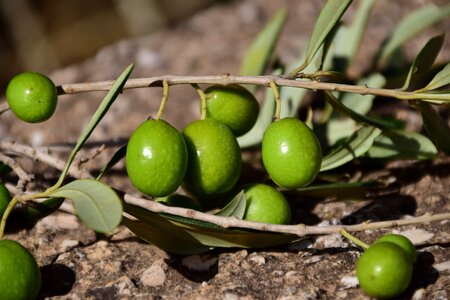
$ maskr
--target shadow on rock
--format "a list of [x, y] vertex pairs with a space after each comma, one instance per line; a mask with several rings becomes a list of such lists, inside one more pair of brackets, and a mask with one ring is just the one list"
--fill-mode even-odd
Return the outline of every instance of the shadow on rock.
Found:
[[194, 282], [200, 283], [204, 281], [208, 281], [215, 277], [219, 273], [218, 266], [218, 255], [215, 251], [211, 251], [204, 254], [185, 256], [171, 255], [169, 259], [166, 260], [166, 263], [186, 278]]
[[62, 264], [55, 263], [41, 267], [42, 285], [39, 299], [43, 299], [48, 297], [57, 296], [61, 296], [66, 294], [70, 292], [76, 280], [76, 275], [74, 271], [70, 268]]
[[429, 252], [422, 252], [418, 254], [418, 258], [417, 262], [414, 267], [412, 279], [410, 284], [404, 295], [407, 299], [411, 299], [416, 290], [421, 289], [426, 289], [430, 285], [434, 284], [437, 280], [439, 276], [439, 272], [431, 266], [435, 263], [433, 254]]
[[386, 196], [375, 199], [367, 205], [345, 217], [341, 220], [342, 224], [347, 225], [357, 224], [366, 221], [381, 221], [394, 220], [406, 215], [413, 215], [417, 208], [417, 203], [414, 197], [403, 195], [395, 195], [391, 196]]

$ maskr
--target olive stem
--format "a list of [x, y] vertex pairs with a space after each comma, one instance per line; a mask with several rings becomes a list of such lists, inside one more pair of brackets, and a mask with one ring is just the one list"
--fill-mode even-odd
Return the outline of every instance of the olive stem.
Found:
[[276, 106], [275, 110], [274, 119], [275, 121], [280, 120], [281, 106], [281, 99], [278, 88], [277, 83], [276, 85], [275, 81], [271, 80], [269, 83], [270, 86], [274, 94], [275, 98]]
[[168, 99], [169, 91], [169, 84], [167, 80], [163, 80], [163, 94], [161, 102], [158, 113], [157, 114], [155, 117], [155, 120], [159, 120], [161, 117], [163, 113]]
[[17, 197], [13, 197], [11, 201], [8, 204], [4, 212], [0, 222], [0, 240], [2, 239], [4, 232], [6, 224], [7, 219], [10, 213], [14, 207], [18, 202], [18, 198]]
[[[328, 82], [323, 82], [311, 80], [299, 80], [294, 77], [274, 75], [254, 76], [236, 76], [226, 74], [222, 75], [184, 76], [170, 75], [151, 77], [129, 79], [122, 89], [146, 88], [151, 87], [162, 86], [162, 81], [167, 80], [169, 85], [191, 84], [219, 84], [223, 85], [234, 84], [250, 84], [264, 86], [270, 86], [270, 81], [274, 81], [277, 86], [283, 86], [313, 90], [321, 90], [356, 93], [364, 95], [368, 94], [378, 96], [395, 98], [401, 100], [414, 100], [445, 101], [450, 102], [450, 94], [445, 92], [439, 93], [432, 93], [413, 91], [403, 91], [395, 89], [372, 88], [365, 85], [353, 85]], [[100, 82], [76, 83], [65, 84], [58, 86], [58, 95], [71, 94], [93, 91], [109, 91], [115, 81], [102, 81]]]
[[204, 92], [200, 87], [198, 84], [193, 83], [191, 86], [194, 87], [198, 94], [200, 98], [201, 114], [201, 118], [203, 121], [206, 117], [207, 111], [207, 103], [206, 96]]
[[344, 229], [343, 229], [339, 231], [340, 234], [351, 241], [355, 244], [361, 247], [361, 248], [368, 249], [370, 246], [349, 233], [349, 232]]

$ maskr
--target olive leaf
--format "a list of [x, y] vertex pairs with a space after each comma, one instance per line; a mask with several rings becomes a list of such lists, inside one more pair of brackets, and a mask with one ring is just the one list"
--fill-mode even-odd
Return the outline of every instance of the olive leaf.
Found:
[[105, 174], [107, 172], [121, 160], [125, 157], [126, 152], [127, 144], [124, 144], [117, 150], [111, 158], [100, 171], [96, 178], [98, 180], [100, 180]]
[[425, 91], [429, 91], [434, 90], [447, 85], [450, 84], [450, 63], [448, 63], [441, 71], [437, 73], [427, 86], [422, 89], [415, 91], [417, 93]]
[[401, 89], [406, 90], [409, 86], [412, 78], [414, 74], [417, 74], [428, 70], [432, 66], [440, 51], [442, 47], [444, 42], [445, 34], [441, 34], [434, 37], [429, 40], [417, 55], [414, 60], [407, 75], [404, 85]]
[[309, 64], [326, 39], [329, 34], [338, 23], [344, 13], [352, 1], [350, 0], [328, 0], [325, 5], [322, 9], [320, 13], [314, 26], [313, 31], [310, 37], [308, 45], [306, 51], [305, 60], [300, 66], [289, 73], [291, 75], [295, 75], [304, 70]]
[[[263, 73], [272, 56], [286, 19], [287, 15], [287, 9], [280, 9], [272, 19], [257, 36], [246, 52], [243, 58], [240, 69], [240, 75], [259, 75]], [[250, 85], [249, 89], [253, 92], [255, 87]]]
[[325, 171], [333, 169], [338, 167], [364, 154], [371, 148], [375, 138], [381, 134], [381, 129], [371, 126], [363, 126], [351, 135], [346, 141], [333, 151], [327, 155], [323, 158], [321, 167], [320, 172]]
[[415, 36], [420, 32], [432, 25], [446, 18], [450, 15], [450, 5], [445, 5], [440, 7], [433, 4], [429, 4], [421, 7], [409, 14], [403, 19], [400, 22], [389, 37], [380, 52], [378, 62], [381, 65], [386, 65], [394, 52], [402, 45], [411, 38]]
[[246, 210], [247, 200], [246, 202], [246, 197], [244, 193], [244, 191], [241, 191], [223, 208], [215, 214], [220, 216], [227, 217], [235, 217], [239, 219], [243, 218]]
[[104, 233], [111, 233], [120, 223], [122, 215], [122, 201], [111, 187], [99, 181], [92, 179], [79, 179], [71, 182], [52, 192], [50, 196], [70, 199], [73, 202], [77, 215], [84, 224], [93, 230]]
[[381, 182], [375, 181], [366, 181], [362, 182], [338, 182], [319, 184], [313, 184], [296, 190], [301, 195], [312, 197], [335, 197], [339, 199], [360, 199], [364, 197], [373, 190], [382, 186]]
[[65, 199], [56, 197], [51, 197], [41, 202], [27, 201], [21, 209], [21, 211], [26, 218], [37, 221], [38, 220], [46, 217], [54, 212], [61, 206]]
[[395, 159], [430, 159], [436, 157], [437, 153], [437, 150], [434, 144], [426, 137], [418, 133], [412, 132], [408, 132], [397, 130], [390, 130], [384, 131], [377, 137], [373, 143], [372, 147], [367, 151], [366, 156], [372, 158]]
[[450, 128], [446, 120], [444, 120], [438, 112], [433, 108], [431, 104], [420, 101], [413, 105], [420, 111], [425, 129], [428, 135], [437, 147], [438, 149], [442, 150], [445, 154], [450, 155]]

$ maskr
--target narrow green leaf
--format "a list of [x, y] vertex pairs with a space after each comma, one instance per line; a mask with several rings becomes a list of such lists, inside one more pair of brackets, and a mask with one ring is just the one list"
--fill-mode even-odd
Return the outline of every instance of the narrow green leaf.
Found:
[[120, 161], [125, 157], [127, 145], [126, 143], [125, 145], [123, 145], [116, 151], [112, 157], [107, 163], [101, 170], [97, 176], [96, 179], [99, 180], [103, 177], [103, 175], [107, 172]]
[[398, 130], [392, 131], [385, 131], [375, 139], [373, 145], [366, 154], [367, 156], [372, 158], [395, 159], [428, 159], [436, 157], [437, 153], [437, 150], [433, 143], [426, 137], [418, 133], [412, 132], [407, 132]]
[[261, 75], [264, 71], [273, 54], [276, 45], [285, 22], [287, 15], [287, 9], [280, 9], [272, 19], [257, 36], [246, 52], [242, 61], [240, 69], [240, 75], [248, 76], [253, 75]]
[[312, 197], [335, 197], [341, 199], [359, 199], [365, 197], [371, 191], [381, 186], [381, 183], [376, 181], [368, 181], [366, 182], [338, 182], [322, 184], [313, 184], [306, 187], [301, 188], [297, 190], [301, 195]]
[[447, 85], [450, 84], [450, 63], [448, 63], [442, 70], [435, 75], [435, 76], [426, 87], [415, 92], [431, 91]]
[[297, 235], [293, 235], [256, 231], [248, 231], [239, 229], [227, 229], [204, 222], [171, 215], [166, 215], [162, 216], [135, 205], [129, 204], [125, 204], [125, 211], [129, 214], [150, 226], [154, 226], [161, 230], [165, 236], [173, 236], [184, 240], [196, 241], [202, 245], [212, 247], [223, 247], [227, 248], [231, 247], [248, 248], [262, 248], [282, 245], [300, 239]]
[[381, 50], [379, 57], [379, 64], [386, 65], [394, 52], [396, 50], [408, 40], [430, 26], [446, 18], [450, 15], [450, 5], [445, 5], [440, 7], [433, 4], [429, 4], [421, 7], [409, 14], [403, 19], [400, 22], [394, 30]]
[[362, 0], [364, 1], [359, 1], [359, 5], [355, 13], [352, 23], [348, 26], [342, 26], [338, 31], [334, 42], [336, 45], [333, 56], [335, 60], [339, 61], [340, 63], [344, 65], [341, 71], [345, 71], [346, 67], [350, 65], [354, 58], [356, 53], [360, 46], [366, 27], [370, 13], [373, 7], [376, 2], [375, 0]]
[[[275, 97], [271, 89], [267, 87], [265, 94], [264, 101], [261, 108], [256, 122], [252, 129], [248, 132], [242, 136], [237, 138], [237, 140], [241, 148], [253, 146], [260, 143], [262, 140], [263, 135], [266, 129], [271, 123], [273, 120], [276, 105], [275, 101]], [[275, 74], [279, 73], [278, 70]]]
[[[155, 214], [155, 218], [154, 222], [145, 222], [138, 220], [132, 220], [126, 217], [123, 217], [122, 224], [124, 225], [129, 229], [137, 236], [148, 243], [152, 244], [168, 252], [181, 255], [190, 255], [203, 253], [215, 248], [213, 247], [203, 245], [187, 233], [181, 230], [167, 220], [161, 218]], [[176, 230], [178, 234], [173, 234]]]
[[245, 191], [241, 191], [222, 209], [218, 212], [214, 214], [217, 215], [225, 217], [231, 217], [229, 216], [235, 217], [239, 219], [242, 219], [245, 213], [246, 209], [246, 203], [247, 205], [246, 198], [244, 192]]
[[63, 171], [62, 172], [58, 181], [57, 186], [61, 185], [69, 169], [71, 164], [77, 153], [84, 144], [91, 134], [95, 128], [101, 120], [117, 97], [121, 92], [123, 87], [132, 71], [135, 64], [130, 64], [125, 70], [118, 78], [115, 82], [110, 90], [102, 101], [100, 105], [95, 113], [72, 151]]
[[404, 90], [408, 89], [411, 80], [414, 74], [418, 74], [428, 70], [433, 64], [443, 45], [445, 34], [441, 34], [430, 39], [421, 50], [417, 55], [414, 60], [407, 75], [404, 85], [401, 89]]
[[64, 202], [64, 198], [60, 198], [52, 197], [41, 202], [27, 201], [22, 211], [26, 218], [37, 221], [38, 220], [44, 218], [49, 215], [56, 211], [62, 204]]
[[374, 141], [376, 137], [380, 135], [381, 130], [375, 127], [369, 126], [362, 127], [355, 132], [341, 145], [335, 150], [323, 158], [320, 172], [336, 168], [360, 156], [365, 153], [371, 148]]
[[439, 149], [445, 153], [445, 154], [450, 155], [450, 128], [446, 120], [442, 118], [440, 114], [428, 103], [422, 102], [418, 102], [414, 105], [421, 113], [422, 118], [424, 125], [424, 127], [428, 135], [437, 147]]
[[[334, 96], [332, 92], [328, 91], [324, 91], [325, 99], [333, 108], [339, 112], [348, 116], [357, 122], [363, 123], [381, 128], [392, 128], [396, 125], [391, 122], [379, 119], [373, 118], [360, 114], [346, 106]], [[373, 99], [373, 96], [366, 95], [368, 96], [360, 96], [365, 97], [369, 96], [368, 99]]]
[[51, 193], [51, 196], [56, 197], [61, 197], [70, 199], [73, 203], [76, 211], [76, 213], [80, 220], [90, 228], [98, 232], [107, 233], [111, 232], [120, 224], [122, 213], [122, 204], [121, 200], [113, 189], [107, 185], [99, 181], [91, 179], [82, 179], [73, 181]]
[[306, 52], [305, 59], [301, 66], [290, 72], [291, 75], [295, 75], [305, 69], [311, 61], [324, 42], [328, 35], [338, 23], [344, 13], [347, 9], [350, 4], [351, 4], [352, 0], [328, 0], [318, 17], [313, 29], [307, 48]]

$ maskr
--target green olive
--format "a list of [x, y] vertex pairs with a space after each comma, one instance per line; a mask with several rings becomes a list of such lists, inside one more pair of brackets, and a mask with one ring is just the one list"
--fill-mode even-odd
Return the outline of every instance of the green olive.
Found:
[[229, 128], [225, 125], [213, 119], [206, 119], [192, 122], [183, 130], [183, 136], [185, 139], [188, 151], [188, 167], [185, 179], [185, 186], [187, 190], [193, 193], [201, 199], [216, 195], [228, 191], [234, 186], [240, 176], [242, 160], [239, 146], [235, 137]]
[[244, 191], [247, 203], [245, 213], [243, 219], [251, 221], [278, 224], [289, 224], [291, 219], [291, 210], [289, 204], [281, 192], [270, 186], [263, 184], [252, 184], [250, 185], [244, 186]]
[[378, 242], [369, 247], [360, 257], [357, 262], [356, 269], [356, 273], [361, 287], [365, 293], [372, 297], [381, 298], [392, 298], [397, 296], [404, 292], [409, 285], [412, 276], [413, 268], [411, 260], [406, 252], [399, 246], [390, 242]]
[[0, 183], [0, 218], [1, 218], [5, 210], [11, 199], [10, 193], [9, 192], [6, 188], [4, 184], [1, 181]]
[[27, 122], [32, 123], [42, 122], [48, 120], [53, 114], [57, 105], [57, 91], [54, 83], [49, 78], [42, 74], [33, 72], [24, 72], [26, 73], [21, 73], [12, 78], [7, 87], [6, 92], [6, 98], [11, 111], [20, 119]]
[[240, 136], [248, 132], [254, 125], [257, 119], [259, 112], [259, 105], [253, 94], [243, 87], [239, 85], [234, 84], [232, 85], [214, 85], [209, 87], [204, 91], [207, 99], [207, 116], [225, 124], [231, 129], [235, 136]]
[[399, 246], [406, 252], [413, 263], [417, 262], [417, 252], [415, 247], [413, 243], [406, 237], [402, 235], [396, 234], [387, 234], [377, 239], [374, 243], [383, 242], [390, 242], [395, 244]]
[[140, 125], [133, 133], [128, 142], [126, 153], [126, 169], [129, 177], [132, 183], [138, 190], [147, 195], [154, 197], [164, 197], [174, 192], [182, 183], [187, 167], [187, 149], [183, 138], [179, 132], [172, 126], [164, 120], [147, 120]]
[[4, 239], [6, 240], [0, 240], [0, 299], [5, 300], [25, 300], [36, 299], [41, 287], [41, 277], [40, 270], [34, 257], [28, 250], [16, 241]]
[[295, 118], [285, 118], [274, 122], [267, 128], [264, 134], [262, 142], [262, 158], [264, 166], [274, 182], [281, 187], [289, 189], [297, 189], [310, 183], [316, 178], [321, 166], [322, 154], [321, 147], [317, 138], [314, 133], [306, 124]]

